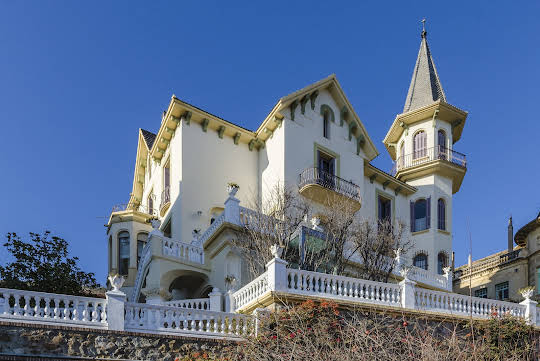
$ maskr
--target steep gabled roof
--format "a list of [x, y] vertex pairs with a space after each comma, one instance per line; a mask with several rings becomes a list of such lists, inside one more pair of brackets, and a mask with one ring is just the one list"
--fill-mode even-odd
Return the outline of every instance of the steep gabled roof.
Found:
[[265, 134], [264, 130], [273, 119], [278, 114], [290, 106], [295, 102], [300, 102], [302, 98], [308, 97], [309, 95], [322, 89], [326, 89], [330, 92], [340, 109], [345, 108], [350, 117], [345, 121], [355, 123], [358, 127], [358, 135], [362, 135], [365, 140], [365, 144], [364, 151], [369, 161], [373, 160], [379, 153], [373, 142], [369, 136], [365, 127], [346, 96], [334, 73], [333, 74], [279, 99], [276, 104], [256, 131], [257, 136], [264, 140], [270, 136]]
[[145, 141], [148, 148], [148, 149], [152, 149], [152, 147], [156, 138], [156, 134], [153, 133], [149, 131], [145, 130], [141, 128], [141, 130], [144, 140]]
[[424, 29], [421, 34], [421, 42], [418, 55], [404, 107], [403, 112], [404, 113], [417, 109], [430, 104], [438, 100], [446, 102], [446, 98], [431, 54], [427, 40], [427, 33]]

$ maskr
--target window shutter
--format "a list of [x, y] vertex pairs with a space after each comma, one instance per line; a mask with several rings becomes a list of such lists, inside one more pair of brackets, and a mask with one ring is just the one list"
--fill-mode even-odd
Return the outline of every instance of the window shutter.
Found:
[[427, 198], [426, 213], [426, 224], [428, 230], [430, 228], [431, 210], [431, 197], [429, 197]]
[[410, 203], [410, 226], [411, 232], [415, 232], [415, 225], [414, 208], [414, 203], [412, 200]]

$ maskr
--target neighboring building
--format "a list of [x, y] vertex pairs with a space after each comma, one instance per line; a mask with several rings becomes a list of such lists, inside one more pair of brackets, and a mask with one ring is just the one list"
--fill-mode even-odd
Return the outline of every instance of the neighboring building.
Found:
[[[418, 55], [403, 112], [396, 116], [383, 142], [395, 165], [390, 175], [370, 164], [379, 153], [361, 120], [345, 95], [336, 77], [332, 75], [280, 99], [255, 131], [248, 130], [200, 109], [173, 96], [156, 133], [140, 129], [132, 191], [128, 205], [113, 210], [108, 223], [109, 272], [128, 276], [124, 286], [131, 299], [139, 299], [141, 290], [148, 302], [160, 302], [169, 295], [174, 299], [206, 297], [213, 288], [226, 289], [225, 277], [232, 276], [238, 281], [237, 288], [249, 281], [242, 260], [227, 240], [234, 236], [235, 221], [224, 218], [224, 208], [239, 209], [243, 218], [253, 212], [240, 206], [253, 198], [264, 201], [273, 187], [278, 184], [298, 186], [300, 194], [315, 203], [320, 203], [328, 193], [340, 195], [352, 203], [364, 219], [374, 220], [381, 218], [404, 222], [410, 226], [408, 235], [415, 247], [406, 257], [416, 266], [418, 281], [429, 287], [447, 289], [451, 282], [444, 273], [452, 253], [452, 196], [459, 190], [466, 171], [466, 157], [452, 149], [461, 136], [468, 113], [448, 104], [423, 31]], [[145, 249], [145, 243], [152, 228], [148, 222], [153, 217], [159, 218], [164, 238], [153, 232], [158, 242]], [[238, 198], [229, 197], [224, 206], [225, 188], [230, 181], [239, 185]]]
[[[530, 286], [535, 286], [535, 298], [540, 300], [540, 212], [537, 217], [517, 231], [514, 238], [512, 220], [510, 216], [508, 227], [508, 246], [505, 250], [472, 262], [472, 267], [465, 265], [456, 268], [454, 274], [453, 289], [455, 293], [468, 294], [471, 288], [473, 296], [503, 300], [522, 301], [518, 290]], [[514, 240], [517, 246], [514, 248]]]

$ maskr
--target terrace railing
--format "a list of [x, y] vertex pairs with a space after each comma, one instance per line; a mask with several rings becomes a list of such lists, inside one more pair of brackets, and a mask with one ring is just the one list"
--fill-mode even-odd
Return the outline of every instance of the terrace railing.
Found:
[[446, 147], [440, 146], [429, 148], [424, 148], [416, 151], [410, 154], [399, 157], [396, 160], [391, 171], [391, 175], [395, 176], [399, 171], [434, 161], [440, 160], [449, 162], [463, 168], [467, 168], [467, 162], [466, 155], [463, 154]]
[[354, 183], [343, 179], [335, 175], [316, 167], [314, 168], [306, 168], [299, 176], [299, 185], [300, 189], [308, 185], [318, 185], [360, 202], [361, 200], [361, 188]]

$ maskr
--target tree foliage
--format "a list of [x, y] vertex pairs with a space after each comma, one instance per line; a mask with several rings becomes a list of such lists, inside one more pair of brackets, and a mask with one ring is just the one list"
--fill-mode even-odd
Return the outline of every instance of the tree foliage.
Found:
[[43, 234], [29, 233], [30, 238], [27, 242], [15, 233], [6, 234], [7, 241], [4, 245], [15, 261], [0, 266], [0, 287], [16, 289], [75, 295], [89, 295], [89, 290], [99, 287], [95, 279], [94, 273], [88, 273], [81, 270], [79, 266], [77, 257], [68, 257], [68, 241], [56, 236], [50, 236], [50, 232], [46, 230]]
[[[287, 261], [290, 267], [311, 271], [359, 277], [370, 280], [387, 282], [396, 266], [394, 255], [398, 248], [404, 255], [413, 246], [410, 240], [405, 238], [405, 226], [397, 219], [394, 225], [390, 220], [376, 221], [363, 218], [355, 207], [339, 195], [328, 195], [325, 206], [315, 204], [302, 197], [296, 189], [278, 184], [267, 192], [264, 201], [255, 197], [247, 206], [254, 211], [242, 220], [244, 225], [232, 242], [247, 264], [252, 277], [260, 275], [265, 269], [265, 265], [271, 258], [270, 247], [276, 243], [283, 248], [282, 258]], [[303, 232], [304, 239], [300, 241], [300, 232]]]

